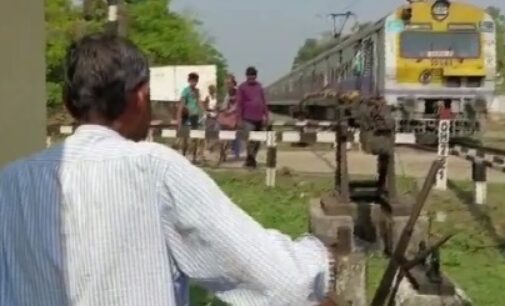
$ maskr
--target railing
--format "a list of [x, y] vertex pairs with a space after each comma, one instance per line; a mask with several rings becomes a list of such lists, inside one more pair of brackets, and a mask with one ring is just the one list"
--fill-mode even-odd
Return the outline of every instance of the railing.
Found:
[[[275, 186], [276, 171], [277, 165], [277, 147], [278, 143], [298, 143], [303, 142], [309, 144], [320, 143], [334, 145], [336, 140], [336, 135], [334, 131], [328, 130], [306, 130], [306, 128], [312, 128], [327, 129], [333, 127], [331, 122], [275, 122], [265, 131], [255, 131], [247, 132], [239, 130], [232, 131], [224, 130], [220, 131], [198, 130], [192, 130], [188, 127], [183, 127], [179, 129], [173, 124], [165, 124], [155, 123], [150, 126], [149, 132], [146, 141], [152, 142], [156, 139], [178, 139], [187, 140], [191, 139], [206, 140], [233, 141], [233, 140], [256, 141], [266, 143], [267, 150], [266, 173], [266, 185], [270, 187]], [[48, 127], [47, 132], [47, 147], [52, 146], [54, 136], [68, 136], [72, 134], [77, 126], [71, 125], [53, 125]], [[274, 127], [290, 127], [295, 129], [287, 131], [275, 131], [271, 129]], [[186, 148], [182, 148], [184, 152]]]
[[[203, 140], [234, 141], [232, 140], [257, 141], [266, 144], [267, 149], [266, 172], [266, 186], [275, 186], [275, 181], [277, 165], [277, 149], [279, 143], [291, 144], [300, 143], [304, 143], [308, 145], [319, 143], [320, 144], [327, 144], [334, 147], [336, 143], [336, 134], [333, 128], [334, 123], [326, 121], [315, 122], [307, 121], [274, 121], [266, 131], [255, 131], [247, 132], [239, 130], [232, 131], [224, 130], [220, 131], [192, 130], [188, 127], [178, 129], [176, 125], [172, 124], [162, 124], [158, 122], [154, 122], [150, 127], [146, 141], [152, 142], [156, 140], [170, 139], [175, 140], [177, 139], [182, 140], [187, 144], [187, 140], [194, 139]], [[75, 125], [53, 125], [48, 127], [47, 132], [47, 147], [52, 146], [55, 136], [67, 136], [72, 135], [76, 127]], [[412, 143], [416, 140], [408, 135], [399, 134], [395, 137], [398, 143]], [[359, 147], [359, 132], [350, 128], [350, 132], [353, 136], [353, 143], [348, 143], [348, 149], [354, 145]], [[289, 128], [289, 130], [273, 130], [276, 128]], [[188, 148], [182, 148], [183, 153]]]

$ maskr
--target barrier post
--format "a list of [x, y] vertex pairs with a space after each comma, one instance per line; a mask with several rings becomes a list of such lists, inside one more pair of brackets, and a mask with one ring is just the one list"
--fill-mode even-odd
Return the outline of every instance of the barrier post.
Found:
[[487, 196], [487, 183], [486, 166], [483, 160], [478, 160], [472, 162], [472, 179], [474, 183], [474, 203], [477, 205], [485, 205]]
[[276, 175], [276, 171], [277, 149], [277, 143], [276, 138], [277, 134], [269, 128], [267, 132], [267, 139], [266, 143], [267, 147], [266, 176], [266, 187], [275, 187]]
[[439, 135], [438, 139], [439, 143], [438, 148], [438, 154], [439, 158], [443, 161], [443, 165], [440, 169], [437, 174], [436, 183], [436, 189], [444, 191], [447, 190], [447, 158], [449, 154], [450, 125], [450, 120], [440, 120], [439, 125], [438, 135]]
[[146, 138], [146, 142], [154, 142], [154, 131], [152, 127], [150, 127], [148, 131], [147, 137]]

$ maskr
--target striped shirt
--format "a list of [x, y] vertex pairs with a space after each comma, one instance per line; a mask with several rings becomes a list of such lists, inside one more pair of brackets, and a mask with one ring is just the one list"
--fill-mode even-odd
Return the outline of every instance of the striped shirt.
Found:
[[60, 306], [67, 305], [90, 306], [165, 306], [188, 305], [188, 279], [216, 293], [219, 298], [233, 305], [286, 305], [297, 306], [315, 305], [324, 297], [329, 281], [329, 266], [326, 250], [320, 241], [308, 235], [295, 241], [277, 231], [266, 230], [236, 206], [205, 173], [174, 151], [159, 144], [143, 142], [137, 143], [127, 140], [108, 128], [85, 124], [61, 144], [8, 166], [0, 172], [0, 306]]

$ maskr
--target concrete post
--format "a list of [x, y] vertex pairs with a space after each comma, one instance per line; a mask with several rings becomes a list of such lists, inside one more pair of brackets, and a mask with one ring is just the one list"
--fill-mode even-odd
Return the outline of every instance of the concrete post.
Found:
[[336, 165], [337, 165], [335, 181], [336, 185], [336, 190], [339, 196], [343, 202], [350, 202], [349, 177], [347, 159], [347, 147], [346, 147], [348, 131], [348, 125], [344, 122], [340, 122], [337, 128], [336, 137], [337, 141], [336, 158]]
[[118, 16], [119, 6], [118, 0], [107, 0], [108, 5], [108, 9], [107, 20], [106, 29], [109, 33], [113, 34], [117, 34], [119, 30]]
[[[327, 244], [336, 246], [338, 257], [336, 260], [336, 286], [335, 291], [339, 301], [344, 301], [345, 305], [366, 306], [366, 294], [367, 260], [366, 255], [359, 250], [354, 236], [354, 221], [351, 211], [342, 211], [338, 214], [334, 215], [330, 215], [325, 211], [321, 205], [320, 199], [312, 199], [309, 204], [310, 224], [310, 232]], [[345, 204], [350, 206], [349, 202]]]
[[444, 161], [444, 165], [439, 171], [437, 175], [436, 185], [436, 189], [444, 191], [447, 190], [447, 158], [449, 154], [449, 145], [451, 120], [441, 120], [439, 124], [439, 145], [438, 152], [439, 158]]
[[277, 148], [277, 143], [276, 139], [277, 133], [271, 130], [267, 132], [267, 139], [266, 143], [267, 147], [267, 154], [266, 184], [267, 187], [275, 187], [276, 175]]
[[474, 183], [474, 203], [478, 205], [483, 205], [486, 203], [487, 193], [487, 185], [486, 166], [482, 160], [472, 162], [472, 179]]
[[0, 70], [2, 74], [0, 84], [0, 168], [7, 163], [44, 148], [46, 144], [46, 104], [45, 81], [45, 46], [44, 1], [22, 0], [1, 0], [0, 5]]

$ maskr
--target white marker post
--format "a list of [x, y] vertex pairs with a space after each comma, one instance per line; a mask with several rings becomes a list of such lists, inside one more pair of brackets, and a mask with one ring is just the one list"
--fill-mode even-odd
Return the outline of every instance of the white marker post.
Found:
[[267, 146], [267, 158], [266, 181], [266, 187], [275, 187], [276, 181], [276, 171], [277, 149], [277, 144], [276, 137], [277, 135], [275, 131], [268, 131], [266, 134], [267, 138], [266, 140]]
[[443, 165], [439, 171], [437, 175], [436, 185], [436, 189], [445, 191], [447, 188], [447, 158], [449, 154], [450, 125], [450, 120], [441, 120], [439, 124], [439, 129], [438, 133], [439, 135], [439, 139], [438, 154], [439, 158], [443, 160]]
[[472, 178], [474, 182], [474, 203], [478, 205], [485, 205], [487, 196], [487, 186], [486, 165], [483, 160], [479, 159], [472, 163]]

